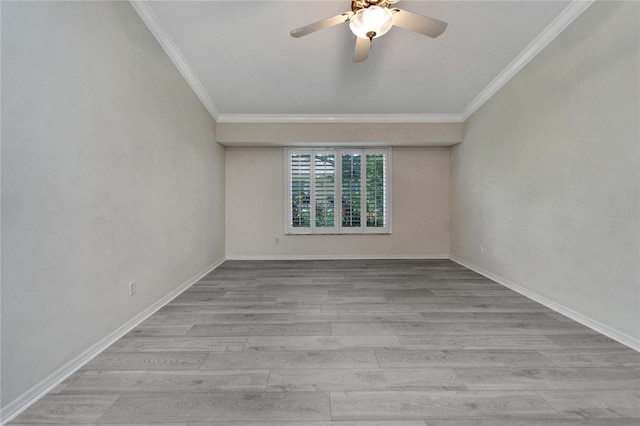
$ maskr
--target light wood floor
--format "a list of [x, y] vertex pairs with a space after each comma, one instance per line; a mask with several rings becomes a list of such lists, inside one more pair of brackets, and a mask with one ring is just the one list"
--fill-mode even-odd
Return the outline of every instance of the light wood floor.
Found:
[[17, 418], [14, 423], [223, 425], [356, 426], [535, 426], [640, 425], [640, 354], [448, 260], [422, 261], [364, 261], [226, 262], [108, 349]]

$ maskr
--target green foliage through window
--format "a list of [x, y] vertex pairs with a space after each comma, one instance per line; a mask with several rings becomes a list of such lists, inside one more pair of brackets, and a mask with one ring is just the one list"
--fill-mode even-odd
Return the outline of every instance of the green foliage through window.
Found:
[[385, 222], [384, 211], [386, 186], [384, 170], [385, 170], [384, 155], [379, 154], [373, 155], [366, 155], [366, 219], [368, 227], [383, 227]]

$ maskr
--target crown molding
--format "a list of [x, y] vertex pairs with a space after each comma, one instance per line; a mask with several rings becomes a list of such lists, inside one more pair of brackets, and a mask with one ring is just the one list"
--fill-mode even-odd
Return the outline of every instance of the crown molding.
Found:
[[148, 0], [129, 0], [131, 4], [146, 25], [171, 59], [203, 105], [216, 121], [221, 114], [206, 90], [183, 56], [178, 48], [162, 26], [157, 16], [149, 4]]
[[221, 114], [217, 120], [220, 123], [460, 123], [464, 121], [461, 115], [457, 114], [294, 114], [290, 115], [282, 114]]
[[129, 0], [132, 5], [181, 73], [192, 89], [216, 122], [223, 123], [459, 123], [465, 121], [486, 102], [545, 47], [596, 0], [574, 0], [486, 87], [464, 109], [460, 114], [222, 114], [218, 109], [202, 84], [188, 64], [171, 38], [165, 31], [147, 0]]
[[531, 60], [554, 39], [583, 12], [595, 1], [593, 0], [574, 0], [520, 53], [460, 114], [464, 122], [486, 102]]

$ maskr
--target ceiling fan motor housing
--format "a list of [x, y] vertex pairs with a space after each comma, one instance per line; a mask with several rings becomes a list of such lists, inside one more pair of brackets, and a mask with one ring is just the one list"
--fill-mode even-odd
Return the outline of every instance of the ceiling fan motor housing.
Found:
[[393, 4], [397, 3], [400, 0], [353, 0], [352, 3], [351, 8], [354, 14], [361, 9], [367, 8], [371, 6], [376, 6], [385, 8], [389, 8]]

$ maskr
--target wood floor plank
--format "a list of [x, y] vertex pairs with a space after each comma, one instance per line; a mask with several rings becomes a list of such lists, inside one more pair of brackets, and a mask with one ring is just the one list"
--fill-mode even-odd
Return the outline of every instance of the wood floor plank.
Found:
[[423, 319], [429, 322], [451, 322], [474, 323], [482, 322], [491, 323], [509, 322], [522, 323], [537, 323], [541, 322], [558, 324], [557, 320], [546, 313], [542, 312], [529, 312], [525, 313], [519, 312], [420, 312]]
[[421, 312], [420, 306], [412, 304], [391, 304], [384, 301], [383, 302], [373, 303], [353, 303], [331, 304], [325, 303], [320, 305], [320, 309], [321, 313], [363, 313], [368, 314], [375, 313], [414, 313]]
[[473, 271], [466, 269], [467, 270], [451, 271], [443, 271], [429, 270], [428, 275], [433, 279], [447, 280], [466, 279], [478, 279], [483, 280], [487, 278]]
[[290, 303], [292, 302], [301, 303], [335, 305], [346, 304], [364, 304], [387, 303], [387, 299], [385, 297], [377, 296], [352, 296], [346, 297], [324, 296], [279, 296], [276, 300], [277, 303]]
[[294, 350], [334, 350], [357, 349], [375, 349], [402, 348], [402, 345], [397, 336], [363, 336], [357, 335], [355, 336], [249, 336], [245, 345], [245, 350], [273, 351]]
[[390, 349], [374, 351], [381, 368], [425, 368], [448, 367], [511, 367], [515, 366], [538, 367], [554, 367], [553, 363], [536, 351], [526, 350], [434, 350], [416, 351]]
[[632, 391], [624, 390], [571, 390], [537, 391], [538, 394], [557, 410], [562, 413], [579, 416], [583, 418], [597, 418], [601, 419], [618, 418], [640, 418], [640, 390], [637, 389]]
[[247, 337], [212, 337], [202, 338], [189, 336], [171, 337], [165, 337], [161, 339], [154, 337], [131, 336], [122, 338], [109, 347], [109, 351], [134, 352], [175, 352], [179, 351], [183, 352], [192, 351], [208, 352], [221, 351], [241, 351], [246, 341]]
[[[158, 423], [137, 423], [104, 423], [100, 426], [192, 426], [185, 422]], [[58, 424], [52, 423], [28, 423], [20, 425], [24, 426], [28, 425], [33, 426], [53, 426]], [[73, 426], [95, 426], [97, 423], [79, 423], [77, 424], [73, 424]], [[8, 424], [16, 424], [12, 422]]]
[[522, 322], [501, 322], [497, 323], [473, 322], [466, 323], [456, 322], [447, 323], [443, 322], [381, 322], [379, 323], [333, 323], [331, 328], [334, 335], [386, 335], [390, 334], [406, 336], [411, 335], [429, 335], [435, 333], [448, 333], [453, 334], [462, 333], [466, 334], [513, 335], [521, 336], [530, 335], [549, 335], [559, 333], [564, 334], [570, 331], [574, 333], [592, 334], [592, 331], [583, 326], [573, 324], [561, 325], [551, 322], [532, 323]]
[[375, 323], [331, 323], [332, 334], [337, 336], [372, 335], [399, 335], [403, 336], [412, 335], [429, 335], [435, 333], [471, 333], [469, 325], [460, 323], [428, 323], [424, 322], [397, 322]]
[[331, 420], [329, 394], [317, 392], [247, 392], [243, 393], [227, 392], [217, 393], [190, 393], [138, 394], [123, 395], [103, 414], [98, 423], [118, 423], [135, 421], [140, 422], [166, 422], [187, 420], [191, 422], [222, 421], [284, 421], [307, 420]]
[[165, 319], [158, 324], [161, 325], [188, 325], [192, 326], [198, 324], [282, 324], [294, 322], [294, 313], [228, 313], [206, 314], [196, 314], [172, 313], [166, 315]]
[[[272, 284], [277, 285], [284, 285], [288, 284], [313, 286], [314, 274], [314, 270], [308, 270], [306, 271], [297, 271], [299, 272], [292, 271], [288, 272], [284, 271], [275, 271], [272, 273], [272, 277], [265, 276], [265, 274], [257, 278], [259, 285], [268, 285]], [[328, 274], [325, 277], [334, 279], [336, 277]]]
[[213, 277], [209, 277], [205, 276], [200, 280], [196, 283], [195, 283], [193, 287], [206, 287], [227, 289], [251, 287], [254, 287], [258, 285], [258, 282], [254, 279], [232, 279], [232, 277], [228, 277], [224, 279]]
[[295, 314], [295, 323], [312, 322], [338, 322], [357, 323], [362, 322], [367, 323], [390, 322], [421, 322], [425, 321], [423, 316], [415, 311], [411, 313], [303, 313]]
[[254, 335], [259, 336], [280, 336], [307, 335], [311, 336], [324, 335], [331, 335], [331, 323], [295, 323], [293, 324], [226, 324], [222, 325], [200, 324], [194, 325], [187, 333], [188, 336], [250, 336]]
[[430, 289], [431, 293], [436, 296], [463, 296], [467, 297], [471, 296], [488, 297], [494, 297], [498, 298], [506, 296], [513, 296], [518, 294], [512, 290], [505, 288], [482, 289], [476, 288], [461, 289], [449, 288], [433, 288], [435, 289]]
[[156, 337], [161, 336], [184, 336], [191, 329], [192, 325], [168, 326], [164, 326], [157, 324], [145, 325], [147, 324], [141, 324], [129, 332], [125, 337], [138, 336], [142, 337], [145, 336], [152, 336]]
[[272, 313], [276, 314], [283, 313], [320, 313], [320, 304], [290, 303], [280, 303], [276, 304], [275, 299], [269, 302], [255, 303], [245, 303], [241, 301], [231, 301], [227, 304], [221, 305], [191, 305], [167, 306], [163, 308], [163, 312], [168, 313], [197, 314], [244, 313], [252, 313], [256, 314], [263, 313]]
[[395, 296], [386, 296], [386, 300], [390, 303], [411, 304], [425, 304], [423, 305], [435, 304], [439, 305], [446, 304], [467, 304], [465, 305], [497, 303], [509, 305], [510, 304], [531, 304], [535, 306], [535, 302], [531, 301], [525, 297], [520, 295], [506, 296], [498, 298], [492, 297], [466, 296], [408, 296], [399, 294]]
[[631, 389], [640, 389], [640, 374], [632, 368], [624, 367], [596, 368], [592, 367], [586, 368], [561, 368], [557, 367], [531, 368], [485, 368], [455, 368], [454, 370], [457, 375], [470, 390], [528, 390], [561, 389]]
[[273, 390], [290, 392], [295, 391], [341, 391], [384, 390], [467, 390], [466, 386], [451, 369], [328, 369], [271, 369], [267, 390]]
[[291, 291], [309, 291], [310, 289], [326, 291], [333, 290], [340, 290], [344, 291], [349, 290], [356, 290], [355, 286], [349, 282], [345, 281], [343, 282], [333, 281], [328, 284], [317, 284], [314, 279], [313, 282], [309, 284], [288, 283], [276, 284], [260, 284], [256, 289], [256, 291], [265, 292], [270, 292], [272, 291], [277, 293]]
[[39, 400], [20, 416], [12, 422], [16, 424], [40, 424], [44, 423], [69, 425], [76, 424], [92, 424], [98, 420], [110, 406], [115, 403], [120, 395], [105, 395], [99, 394], [81, 395], [49, 394]]
[[481, 350], [488, 349], [524, 349], [541, 351], [543, 356], [550, 358], [545, 350], [554, 350], [560, 347], [544, 335], [532, 335], [522, 336], [486, 334], [470, 334], [431, 334], [427, 336], [398, 336], [404, 349], [411, 350], [428, 350], [451, 349]]
[[[219, 305], [220, 306], [228, 306], [233, 303], [240, 305], [247, 304], [275, 304], [276, 298], [275, 296], [271, 297], [252, 297], [226, 298], [222, 297], [209, 300], [197, 300], [193, 299], [185, 300], [184, 299], [178, 300], [174, 300], [171, 302], [171, 306], [213, 306]], [[161, 312], [166, 313], [163, 309]]]
[[180, 313], [184, 314], [195, 313], [216, 313], [218, 309], [226, 309], [234, 307], [241, 310], [256, 307], [273, 307], [275, 304], [275, 298], [266, 298], [267, 300], [254, 301], [248, 300], [229, 300], [218, 302], [219, 301], [207, 304], [174, 304], [173, 302], [161, 308], [158, 312], [163, 314]]
[[331, 409], [334, 420], [366, 419], [374, 420], [393, 419], [426, 419], [429, 425], [429, 419], [453, 418], [460, 419], [497, 418], [508, 419], [545, 417], [549, 418], [576, 417], [569, 414], [560, 414], [543, 399], [532, 392], [508, 392], [434, 391], [369, 391], [365, 392], [331, 392]]
[[335, 351], [327, 350], [325, 351], [244, 351], [237, 353], [211, 353], [202, 364], [201, 369], [244, 369], [267, 368], [378, 368], [378, 363], [372, 350], [361, 350]]
[[433, 303], [429, 304], [409, 303], [395, 303], [377, 302], [369, 303], [365, 302], [359, 303], [349, 303], [349, 298], [345, 298], [340, 304], [333, 303], [319, 302], [321, 306], [321, 312], [409, 312], [434, 313], [447, 312], [454, 313], [477, 312], [496, 312], [511, 313], [534, 312], [548, 312], [549, 309], [541, 305], [526, 303], [508, 304], [492, 303], [459, 303], [441, 304]]
[[224, 296], [227, 291], [225, 290], [211, 289], [213, 290], [205, 291], [187, 290], [176, 297], [173, 302], [179, 303], [180, 302], [210, 302], [219, 299]]
[[640, 424], [640, 418], [632, 419], [628, 419], [618, 418], [614, 419], [608, 418], [605, 423], [600, 419], [589, 419], [581, 418], [579, 419], [528, 419], [524, 420], [514, 419], [507, 420], [499, 419], [469, 420], [463, 420], [459, 419], [451, 420], [429, 420], [428, 426], [636, 426]]
[[[418, 297], [425, 298], [436, 297], [429, 289], [367, 289], [367, 295], [377, 297], [384, 297], [386, 298], [401, 297], [413, 298]], [[357, 297], [362, 296], [362, 289], [342, 290], [328, 289], [328, 296], [335, 297]]]
[[568, 349], [620, 349], [624, 347], [621, 344], [603, 335], [593, 332], [585, 334], [564, 333], [556, 336], [552, 335], [548, 335], [549, 339], [563, 348]]
[[[137, 422], [135, 423], [100, 423], [101, 426], [191, 426], [190, 424], [185, 422], [183, 423], [178, 423], [174, 422], [168, 423], [161, 422], [163, 423], [141, 423]], [[90, 425], [93, 426], [95, 425]]]
[[189, 370], [198, 369], [209, 354], [208, 352], [127, 352], [105, 351], [85, 365], [82, 369], [85, 370], [174, 370], [178, 369], [185, 370]]
[[222, 297], [226, 293], [226, 289], [217, 289], [209, 287], [201, 287], [197, 286], [192, 286], [186, 289], [181, 293], [177, 296], [176, 296], [174, 300], [179, 300], [182, 298], [199, 298], [200, 296], [213, 297]]
[[289, 297], [298, 298], [302, 298], [327, 297], [329, 290], [323, 289], [317, 289], [310, 285], [306, 288], [301, 288], [278, 290], [263, 289], [259, 286], [256, 290], [249, 290], [243, 291], [239, 290], [226, 292], [223, 298], [238, 298], [238, 299], [250, 296], [251, 297], [281, 297], [285, 298]]
[[[501, 291], [505, 288], [490, 280], [482, 281], [465, 282], [449, 281], [431, 281], [423, 279], [365, 279], [353, 279], [349, 281], [356, 289], [366, 290], [373, 289], [388, 289], [390, 288], [398, 290], [406, 289], [410, 290], [415, 289], [426, 289], [431, 291], [436, 295], [435, 291], [440, 290], [444, 291], [459, 290], [494, 290]], [[327, 282], [320, 282], [323, 284], [327, 284]]]
[[620, 345], [620, 347], [613, 349], [551, 349], [539, 348], [542, 354], [559, 366], [566, 367], [613, 367], [617, 366], [640, 367], [640, 353]]
[[194, 422], [189, 424], [188, 426], [427, 426], [426, 422], [422, 420], [411, 420], [409, 421], [316, 421], [278, 422], [216, 422], [200, 423]]
[[118, 394], [131, 393], [166, 393], [169, 388], [173, 392], [208, 392], [231, 391], [263, 391], [266, 387], [269, 369], [261, 370], [221, 370], [155, 371], [86, 371], [64, 389], [63, 393], [85, 394], [98, 393], [114, 393]]
[[532, 334], [549, 336], [555, 334], [564, 334], [571, 333], [575, 335], [581, 334], [590, 335], [595, 333], [581, 324], [575, 323], [565, 323], [549, 322], [545, 321], [541, 322], [518, 321], [506, 322], [502, 321], [500, 322], [471, 322], [467, 324], [472, 332], [476, 334], [483, 333], [488, 333], [492, 334], [499, 333], [505, 335], [509, 334], [524, 335]]

